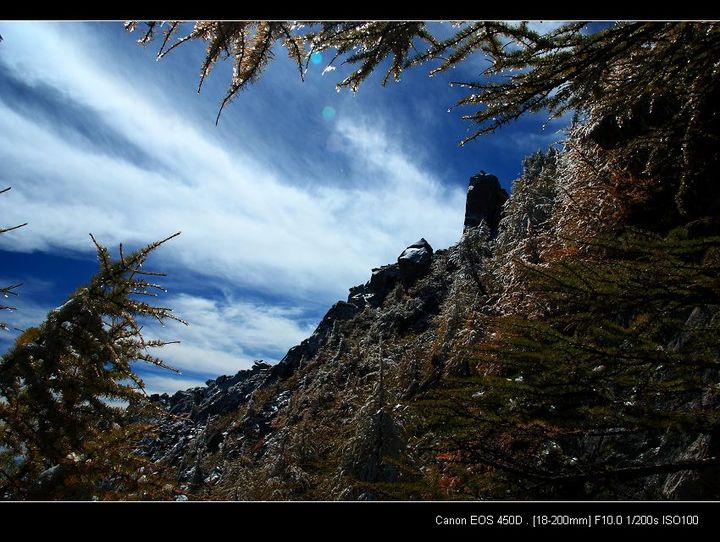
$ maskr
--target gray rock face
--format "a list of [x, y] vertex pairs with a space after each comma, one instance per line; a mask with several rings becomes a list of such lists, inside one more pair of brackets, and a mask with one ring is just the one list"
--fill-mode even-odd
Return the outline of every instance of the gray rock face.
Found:
[[270, 374], [273, 378], [280, 379], [286, 378], [297, 370], [302, 365], [303, 360], [307, 361], [316, 355], [321, 346], [327, 341], [336, 323], [352, 319], [360, 310], [358, 305], [349, 302], [337, 301], [330, 309], [323, 318], [311, 336], [289, 350], [282, 360], [270, 370]]
[[164, 423], [153, 436], [147, 436], [141, 442], [143, 454], [153, 461], [166, 461], [178, 467], [178, 479], [188, 487], [195, 487], [204, 483], [202, 468], [197, 463], [198, 454], [216, 453], [222, 449], [228, 431], [212, 430], [212, 421], [237, 409], [251, 400], [252, 392], [260, 388], [270, 375], [271, 365], [263, 361], [256, 361], [251, 369], [243, 370], [232, 376], [221, 376], [213, 380], [209, 380], [205, 386], [177, 392], [171, 396], [167, 394], [152, 394], [149, 399], [174, 415]]
[[392, 264], [373, 269], [369, 285], [371, 291], [376, 294], [381, 294], [386, 293], [393, 288], [400, 276], [400, 273], [398, 264]]
[[400, 278], [405, 283], [411, 282], [423, 275], [429, 270], [432, 259], [433, 250], [429, 243], [422, 237], [420, 240], [410, 245], [402, 252], [398, 258], [398, 265]]
[[372, 274], [370, 279], [367, 283], [350, 288], [350, 292], [348, 298], [348, 303], [352, 303], [360, 309], [364, 308], [367, 305], [376, 308], [380, 306], [390, 292], [395, 286], [400, 278], [399, 264], [395, 263], [372, 269]]
[[497, 234], [499, 223], [501, 219], [503, 206], [509, 197], [507, 193], [501, 186], [496, 176], [482, 173], [471, 177], [467, 194], [464, 227], [464, 231], [477, 226], [484, 220], [493, 236]]
[[205, 423], [212, 415], [225, 414], [236, 409], [247, 400], [247, 396], [263, 382], [272, 366], [261, 360], [257, 360], [251, 369], [243, 370], [232, 376], [221, 376], [216, 379], [207, 381], [205, 387], [200, 387], [179, 391], [171, 396], [167, 394], [154, 394], [150, 396], [150, 400], [161, 404], [168, 412], [178, 415], [189, 415], [189, 419], [194, 423]]

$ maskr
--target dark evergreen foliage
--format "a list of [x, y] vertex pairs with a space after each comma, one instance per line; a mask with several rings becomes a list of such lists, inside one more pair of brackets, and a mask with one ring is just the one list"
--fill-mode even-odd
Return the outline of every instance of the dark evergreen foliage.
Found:
[[120, 246], [119, 260], [112, 260], [108, 250], [95, 241], [100, 269], [87, 286], [78, 289], [65, 304], [49, 313], [46, 321], [38, 327], [26, 330], [0, 361], [0, 495], [6, 498], [71, 499], [147, 496], [142, 484], [150, 486], [151, 470], [134, 450], [148, 427], [129, 424], [123, 403], [135, 404], [142, 398], [143, 382], [132, 369], [132, 363], [140, 360], [162, 367], [168, 367], [148, 350], [168, 343], [144, 339], [141, 320], [148, 318], [182, 321], [167, 308], [153, 306], [143, 299], [163, 289], [151, 280], [163, 274], [144, 270], [143, 265], [150, 253], [175, 235], [126, 255]]
[[[716, 457], [689, 457], [682, 461], [665, 451], [674, 443], [717, 435], [720, 428], [717, 380], [720, 370], [718, 330], [720, 238], [686, 239], [681, 231], [666, 239], [640, 232], [629, 232], [618, 240], [594, 242], [591, 253], [542, 266], [526, 266], [529, 288], [545, 308], [529, 318], [519, 313], [493, 319], [495, 338], [480, 347], [479, 371], [495, 367], [479, 380], [480, 386], [471, 388], [479, 401], [463, 402], [481, 427], [485, 426], [484, 445], [492, 441], [509, 447], [497, 467], [515, 476], [515, 482], [525, 479], [524, 496], [533, 496], [526, 483], [535, 481], [534, 490], [570, 497], [622, 496], [620, 483], [652, 475], [718, 466]], [[476, 459], [487, 453], [491, 464], [498, 456], [475, 447]]]

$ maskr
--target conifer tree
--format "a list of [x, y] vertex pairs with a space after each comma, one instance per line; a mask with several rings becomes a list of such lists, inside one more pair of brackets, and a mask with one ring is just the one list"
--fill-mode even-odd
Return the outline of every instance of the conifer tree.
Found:
[[405, 447], [405, 441], [401, 427], [396, 421], [386, 399], [385, 366], [386, 362], [382, 348], [382, 340], [380, 340], [377, 357], [378, 361], [377, 382], [374, 391], [366, 403], [358, 412], [356, 433], [348, 444], [345, 461], [348, 472], [362, 482], [371, 482], [396, 481], [401, 475], [395, 463]]
[[618, 482], [688, 470], [704, 475], [720, 461], [709, 449], [696, 457], [683, 457], [668, 451], [684, 442], [686, 446], [695, 439], [717, 439], [720, 423], [717, 408], [720, 397], [715, 381], [720, 373], [717, 307], [720, 302], [719, 262], [720, 238], [689, 239], [686, 230], [681, 229], [664, 238], [632, 230], [617, 240], [593, 242], [593, 253], [552, 263], [548, 267], [528, 266], [529, 287], [539, 293], [534, 317], [510, 316], [497, 320], [496, 339], [484, 347], [483, 361], [499, 363], [502, 369], [484, 383], [488, 391], [483, 409], [489, 409], [495, 397], [497, 410], [518, 427], [517, 437], [538, 454], [552, 441], [559, 462], [533, 476], [555, 491], [563, 485], [576, 493], [581, 482], [584, 492], [617, 496]]
[[[569, 498], [664, 498], [662, 476], [692, 471], [701, 487], [692, 497], [717, 498], [719, 459], [714, 451], [720, 430], [718, 377], [720, 373], [717, 308], [720, 304], [720, 237], [689, 238], [684, 228], [664, 237], [633, 230], [618, 239], [595, 240], [591, 249], [545, 265], [524, 265], [525, 285], [536, 305], [514, 313], [486, 318], [487, 339], [476, 347], [472, 377], [447, 380], [424, 400], [426, 445], [434, 451], [446, 477], [456, 478], [459, 491], [472, 497]], [[645, 481], [655, 476], [655, 493], [647, 493]], [[695, 456], [682, 451], [694, 448]]]
[[100, 269], [87, 285], [79, 289], [61, 306], [51, 311], [40, 327], [27, 329], [0, 361], [0, 496], [15, 499], [40, 499], [141, 498], [160, 493], [152, 469], [137, 452], [138, 441], [148, 427], [129, 423], [123, 402], [139, 407], [144, 383], [132, 369], [133, 362], [142, 361], [161, 367], [168, 367], [148, 350], [168, 343], [143, 338], [142, 326], [145, 319], [183, 321], [166, 308], [153, 305], [143, 299], [163, 289], [152, 280], [164, 274], [142, 269], [149, 254], [175, 235], [126, 255], [121, 245], [119, 259], [113, 260], [108, 250], [94, 239]]
[[518, 311], [523, 304], [527, 293], [523, 275], [517, 269], [528, 263], [537, 264], [543, 260], [549, 247], [556, 243], [555, 228], [556, 207], [558, 196], [558, 151], [551, 147], [546, 153], [538, 152], [529, 156], [523, 161], [523, 175], [512, 183], [512, 196], [505, 204], [492, 259], [488, 263], [494, 279], [494, 287], [499, 296], [498, 308], [502, 310]]

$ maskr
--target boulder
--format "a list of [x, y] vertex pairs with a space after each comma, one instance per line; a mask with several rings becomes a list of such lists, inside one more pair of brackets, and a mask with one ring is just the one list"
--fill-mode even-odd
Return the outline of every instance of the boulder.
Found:
[[422, 237], [420, 240], [410, 245], [402, 252], [398, 258], [398, 267], [401, 280], [406, 284], [415, 280], [426, 273], [429, 269], [432, 261], [433, 250], [429, 243]]

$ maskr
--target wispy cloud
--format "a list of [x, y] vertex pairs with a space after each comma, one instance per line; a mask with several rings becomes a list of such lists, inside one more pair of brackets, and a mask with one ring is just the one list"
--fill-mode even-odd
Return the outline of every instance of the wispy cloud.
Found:
[[158, 351], [158, 355], [176, 368], [184, 372], [207, 375], [233, 374], [242, 369], [250, 368], [254, 360], [278, 361], [289, 348], [311, 334], [318, 322], [304, 317], [300, 308], [287, 308], [243, 302], [228, 301], [181, 294], [163, 301], [173, 308], [174, 312], [188, 321], [190, 325], [170, 324], [165, 328], [152, 326], [148, 335], [170, 341], [179, 340], [181, 344], [171, 344]]
[[[174, 312], [188, 321], [188, 326], [172, 322], [163, 328], [151, 320], [144, 332], [146, 338], [181, 342], [152, 351], [183, 374], [159, 376], [147, 371], [147, 366], [141, 364], [137, 365], [149, 389], [151, 382], [155, 389], [161, 389], [160, 382], [165, 384], [176, 383], [175, 389], [191, 386], [193, 382], [200, 382], [199, 376], [206, 378], [224, 374], [233, 374], [242, 369], [249, 369], [256, 358], [271, 362], [277, 362], [289, 348], [311, 334], [318, 322], [314, 318], [306, 317], [302, 308], [264, 305], [241, 301], [214, 299], [184, 294], [163, 298], [162, 303], [173, 307]], [[0, 314], [12, 329], [0, 333], [0, 346], [6, 348], [11, 345], [20, 331], [43, 322], [52, 307], [33, 301], [31, 297], [24, 296], [13, 300], [13, 305], [19, 310]]]
[[[320, 178], [318, 183], [295, 186], [277, 176], [279, 155], [250, 156], [228, 142], [218, 141], [178, 111], [152, 98], [156, 93], [136, 90], [104, 66], [95, 65], [72, 40], [52, 27], [31, 26], [22, 30], [10, 25], [2, 60], [10, 74], [32, 84], [51, 86], [70, 102], [92, 111], [103, 125], [145, 152], [152, 163], [136, 163], [91, 144], [66, 137], [47, 124], [47, 118], [26, 111], [21, 114], [0, 103], [0, 160], [5, 165], [1, 180], [16, 187], [15, 199], [7, 218], [32, 223], [11, 240], [1, 240], [2, 246], [16, 250], [88, 249], [87, 232], [91, 231], [107, 243], [140, 243], [180, 229], [185, 235], [164, 249], [162, 257], [198, 273], [233, 281], [236, 285], [299, 298], [333, 298], [366, 275], [369, 268], [394, 258], [406, 243], [423, 234], [441, 246], [457, 240], [461, 191], [445, 191], [439, 180], [424, 172], [400, 146], [376, 129], [354, 127], [361, 119], [334, 127], [343, 142], [338, 159], [351, 162], [354, 178], [342, 185], [355, 187], [349, 190]], [[337, 168], [327, 156], [327, 177], [337, 177]]]
[[153, 375], [145, 375], [143, 379], [145, 386], [145, 390], [149, 395], [167, 393], [171, 395], [178, 390], [197, 387], [205, 385], [205, 380], [193, 379], [185, 377], [180, 377]]
[[[141, 89], [127, 81], [130, 66], [122, 60], [103, 62], [102, 41], [82, 27], [16, 23], [0, 25], [4, 40], [0, 48], [0, 76], [23, 87], [23, 107], [12, 107], [10, 94], [0, 97], [0, 184], [13, 186], [12, 203], [1, 202], [5, 223], [31, 223], [11, 237], [0, 238], [0, 247], [16, 251], [76, 251], [91, 254], [88, 231], [110, 246], [122, 242], [135, 247], [181, 229], [184, 234], [158, 252], [159, 266], [169, 271], [181, 290], [193, 281], [206, 281], [231, 294], [222, 300], [180, 293], [167, 302], [194, 325], [152, 331], [168, 339], [181, 339], [182, 345], [170, 345], [160, 355], [191, 375], [234, 373], [259, 357], [275, 360], [312, 331], [314, 324], [299, 307], [309, 304], [315, 309], [345, 296], [348, 287], [368, 279], [370, 268], [394, 260], [406, 245], [424, 235], [437, 249], [452, 244], [460, 235], [464, 193], [460, 187], [451, 188], [423, 165], [423, 153], [376, 118], [362, 111], [326, 124], [328, 148], [305, 150], [317, 154], [310, 179], [305, 172], [287, 176], [298, 164], [297, 157], [288, 157], [273, 140], [262, 140], [242, 126], [266, 122], [266, 111], [244, 110], [251, 117], [235, 124], [231, 112], [224, 122], [241, 129], [233, 138], [222, 139], [210, 123], [199, 123], [193, 113], [186, 113], [173, 89], [147, 79]], [[153, 382], [154, 389], [170, 389], [179, 379], [169, 377]], [[274, 306], [256, 302], [257, 298], [273, 299]], [[242, 296], [247, 290], [256, 294], [252, 302]], [[52, 105], [40, 105], [52, 95]], [[300, 148], [306, 143], [301, 139], [293, 143]]]
[[26, 299], [14, 299], [8, 299], [6, 304], [14, 307], [18, 310], [0, 312], [0, 321], [5, 322], [8, 326], [8, 330], [0, 330], [0, 348], [5, 349], [12, 345], [19, 334], [28, 328], [41, 324], [45, 319], [49, 309], [44, 305], [30, 301]]
[[21, 287], [15, 290], [15, 295], [9, 295], [2, 303], [15, 309], [0, 312], [0, 320], [8, 325], [8, 330], [0, 330], [0, 349], [6, 349], [14, 342], [17, 336], [29, 327], [37, 326], [45, 320], [48, 312], [52, 308], [38, 300], [44, 297], [54, 287], [51, 282], [34, 278], [13, 276], [9, 277], [1, 276], [0, 284], [7, 285], [20, 283]]

